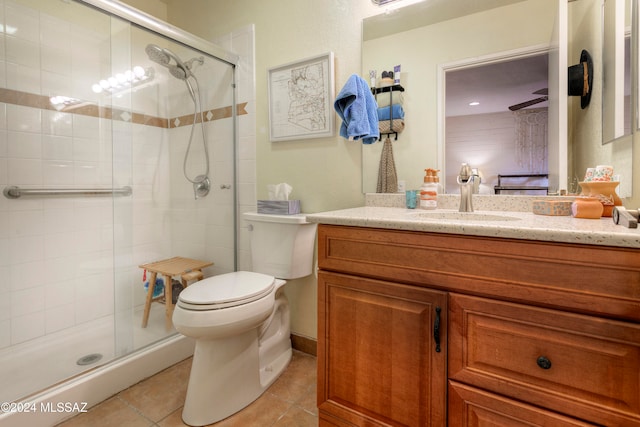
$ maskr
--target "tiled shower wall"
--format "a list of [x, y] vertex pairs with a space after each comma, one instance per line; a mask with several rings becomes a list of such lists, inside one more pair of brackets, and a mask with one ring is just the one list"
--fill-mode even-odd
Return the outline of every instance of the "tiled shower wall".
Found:
[[[229, 68], [206, 58], [203, 68], [196, 71], [203, 94], [203, 106], [214, 115], [206, 124], [211, 165], [212, 190], [209, 196], [195, 201], [192, 188], [183, 175], [182, 166], [190, 129], [189, 125], [170, 128], [153, 125], [148, 117], [187, 118], [194, 107], [182, 81], [169, 77], [166, 69], [155, 66], [155, 84], [107, 102], [90, 91], [91, 84], [122, 62], [133, 63], [144, 60], [145, 43], [158, 41], [120, 21], [97, 16], [95, 11], [74, 21], [79, 5], [41, 0], [41, 11], [31, 8], [35, 1], [0, 0], [0, 19], [5, 33], [0, 33], [0, 86], [3, 98], [0, 104], [0, 186], [51, 187], [133, 187], [132, 197], [85, 197], [0, 199], [0, 322], [0, 349], [116, 313], [126, 323], [145, 298], [140, 263], [177, 255], [212, 260], [216, 264], [205, 273], [209, 275], [234, 270], [233, 175], [233, 120], [217, 114], [232, 103]], [[246, 112], [239, 119], [241, 181], [250, 188], [251, 178], [255, 188], [255, 138]], [[53, 94], [65, 94], [112, 109], [114, 121], [80, 110], [57, 111], [41, 104]], [[243, 62], [252, 57], [252, 28], [230, 37], [228, 42], [243, 40]], [[202, 156], [202, 142], [195, 136], [191, 150], [193, 159]], [[250, 64], [237, 80], [252, 80]], [[98, 30], [106, 30], [114, 36], [105, 40]], [[120, 345], [120, 352], [133, 350], [128, 343]], [[51, 7], [72, 9], [49, 11]], [[242, 102], [249, 90], [237, 98]]]
[[255, 26], [252, 24], [247, 26], [236, 29], [232, 33], [212, 41], [218, 45], [239, 55], [240, 60], [236, 70], [238, 104], [242, 104], [246, 113], [238, 116], [238, 145], [237, 149], [238, 199], [238, 217], [239, 239], [237, 247], [238, 269], [252, 271], [249, 232], [246, 223], [241, 216], [243, 212], [253, 212], [257, 211], [256, 166], [256, 115], [255, 108], [256, 102], [255, 79]]
[[[0, 5], [3, 32], [0, 42], [2, 53], [0, 84], [5, 89], [0, 111], [0, 182], [3, 188], [8, 185], [61, 187], [78, 185], [111, 187], [112, 173], [111, 127], [104, 120], [60, 111], [38, 108], [38, 102], [54, 94], [76, 94], [78, 98], [89, 95], [84, 89], [88, 77], [95, 75], [104, 61], [95, 47], [96, 33], [80, 27], [73, 28], [68, 23], [38, 11], [19, 2], [3, 1]], [[0, 348], [13, 345], [113, 313], [113, 288], [111, 254], [113, 247], [113, 210], [109, 198], [43, 199], [39, 198], [11, 200], [1, 197], [0, 202], [0, 274], [5, 280], [0, 281], [0, 291], [5, 296], [0, 303]], [[86, 71], [88, 76], [81, 78], [81, 71]], [[72, 38], [79, 40], [77, 44], [70, 43]]]

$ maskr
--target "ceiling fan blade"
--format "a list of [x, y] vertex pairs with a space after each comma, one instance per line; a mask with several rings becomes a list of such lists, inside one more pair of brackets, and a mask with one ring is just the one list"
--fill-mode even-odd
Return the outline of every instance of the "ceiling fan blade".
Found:
[[544, 96], [521, 103], [513, 105], [508, 107], [510, 111], [515, 111], [532, 105], [547, 101], [548, 97]]
[[543, 88], [531, 93], [541, 95], [548, 95], [548, 88]]

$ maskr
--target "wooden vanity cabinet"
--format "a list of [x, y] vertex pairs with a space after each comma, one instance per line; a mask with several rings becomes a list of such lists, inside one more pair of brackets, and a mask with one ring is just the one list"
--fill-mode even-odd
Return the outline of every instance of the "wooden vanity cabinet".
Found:
[[[590, 426], [640, 426], [640, 250], [634, 249], [330, 225], [318, 225], [319, 274], [318, 279], [318, 405], [320, 426]], [[435, 322], [439, 322], [440, 352], [436, 351]]]
[[447, 297], [445, 292], [328, 272], [320, 272], [318, 277], [321, 309], [319, 332], [324, 338], [318, 341], [318, 361], [322, 375], [318, 377], [321, 425], [380, 425], [444, 425], [446, 409], [446, 351], [440, 343], [446, 342], [446, 330], [440, 326], [445, 324]]

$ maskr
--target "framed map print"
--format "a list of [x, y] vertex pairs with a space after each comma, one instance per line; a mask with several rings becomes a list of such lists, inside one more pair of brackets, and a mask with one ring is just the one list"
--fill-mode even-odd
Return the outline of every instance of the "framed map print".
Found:
[[335, 116], [333, 105], [335, 95], [334, 80], [334, 58], [333, 51], [322, 55], [272, 68], [268, 72], [269, 122], [270, 138], [271, 142], [303, 139], [329, 137], [334, 135], [335, 123]]

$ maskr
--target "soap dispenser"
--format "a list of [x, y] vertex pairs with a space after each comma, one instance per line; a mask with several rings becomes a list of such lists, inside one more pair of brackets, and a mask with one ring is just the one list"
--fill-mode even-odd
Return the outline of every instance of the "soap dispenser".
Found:
[[433, 169], [429, 168], [430, 169], [425, 169], [425, 175], [423, 184], [420, 189], [420, 203], [419, 205], [421, 209], [437, 209], [437, 199], [438, 191], [439, 179], [437, 175], [438, 170]]

